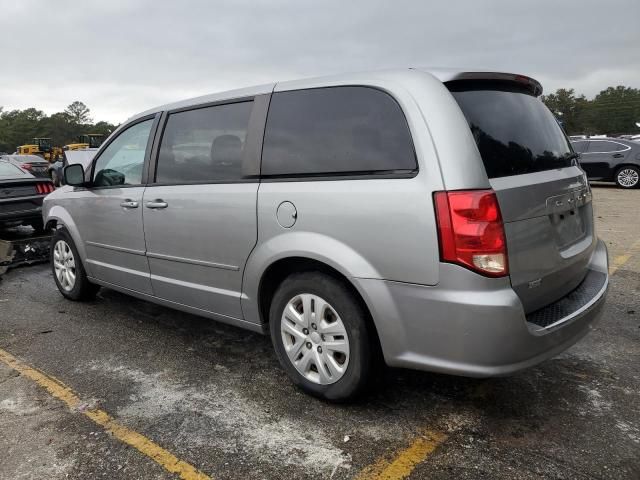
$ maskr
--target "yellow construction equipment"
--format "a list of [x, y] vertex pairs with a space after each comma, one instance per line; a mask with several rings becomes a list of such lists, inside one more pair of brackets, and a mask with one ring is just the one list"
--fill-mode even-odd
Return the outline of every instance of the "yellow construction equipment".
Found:
[[33, 139], [33, 143], [19, 146], [17, 148], [17, 154], [34, 155], [38, 155], [50, 162], [55, 162], [63, 153], [61, 148], [52, 146], [51, 138], [39, 137]]
[[99, 148], [102, 143], [104, 139], [104, 135], [100, 134], [85, 134], [77, 136], [77, 143], [68, 144], [63, 147], [63, 150], [67, 151], [68, 150], [74, 151], [75, 150], [81, 150], [89, 148]]

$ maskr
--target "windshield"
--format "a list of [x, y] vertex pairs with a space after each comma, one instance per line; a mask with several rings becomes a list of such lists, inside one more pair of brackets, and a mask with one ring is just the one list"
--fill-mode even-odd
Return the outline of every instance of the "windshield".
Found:
[[23, 163], [44, 163], [48, 164], [49, 163], [40, 156], [32, 155], [10, 155], [3, 157], [13, 161]]
[[488, 177], [492, 178], [524, 174], [571, 166], [573, 162], [573, 152], [565, 135], [554, 117], [542, 101], [523, 90], [512, 86], [481, 83], [453, 82], [448, 86], [467, 119], [482, 158]]

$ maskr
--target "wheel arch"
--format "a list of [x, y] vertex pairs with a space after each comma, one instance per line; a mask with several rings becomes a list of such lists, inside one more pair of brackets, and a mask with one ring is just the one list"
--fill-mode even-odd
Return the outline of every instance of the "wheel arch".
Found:
[[364, 297], [353, 282], [343, 273], [329, 264], [313, 258], [302, 256], [287, 256], [279, 259], [271, 263], [263, 272], [258, 285], [257, 304], [259, 317], [264, 330], [268, 330], [270, 308], [273, 297], [280, 284], [292, 273], [319, 271], [340, 281], [351, 293], [366, 314], [366, 321], [370, 328], [372, 346], [376, 351], [381, 352], [381, 344], [376, 325], [371, 310]]
[[272, 295], [279, 284], [290, 273], [307, 270], [319, 270], [340, 279], [354, 294], [363, 307], [371, 321], [372, 328], [377, 338], [377, 330], [373, 316], [373, 312], [366, 300], [366, 295], [359, 290], [357, 282], [352, 281], [353, 277], [368, 278], [381, 278], [376, 268], [354, 249], [334, 238], [318, 233], [285, 231], [280, 234], [258, 243], [248, 260], [244, 268], [241, 302], [242, 310], [245, 320], [261, 325], [264, 331], [268, 331], [268, 308]]
[[259, 241], [246, 262], [243, 275], [241, 303], [244, 319], [257, 324], [264, 324], [269, 323], [262, 317], [259, 307], [260, 291], [263, 275], [279, 261], [280, 269], [287, 261], [292, 265], [303, 260], [307, 262], [318, 262], [317, 265], [324, 265], [344, 278], [349, 284], [354, 285], [349, 279], [354, 277], [369, 278], [381, 278], [376, 269], [355, 250], [342, 242], [326, 235], [310, 232], [285, 231], [264, 241]]
[[61, 206], [55, 205], [48, 210], [45, 219], [45, 229], [51, 229], [64, 227], [70, 234], [81, 259], [84, 263], [86, 259], [86, 251], [78, 229], [69, 212]]

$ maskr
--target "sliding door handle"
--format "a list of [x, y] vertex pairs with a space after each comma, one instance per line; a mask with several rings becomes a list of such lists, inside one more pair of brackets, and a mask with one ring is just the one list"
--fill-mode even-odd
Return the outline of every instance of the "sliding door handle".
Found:
[[120, 204], [121, 207], [128, 209], [138, 208], [139, 204], [137, 201], [129, 200], [131, 199], [127, 199], [123, 201]]
[[145, 206], [148, 208], [153, 209], [163, 209], [168, 207], [168, 203], [160, 199], [157, 199], [153, 201], [146, 202]]

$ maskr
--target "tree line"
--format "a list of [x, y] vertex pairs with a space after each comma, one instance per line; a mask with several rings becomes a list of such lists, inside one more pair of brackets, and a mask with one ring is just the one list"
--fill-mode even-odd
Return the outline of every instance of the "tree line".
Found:
[[34, 137], [51, 137], [53, 146], [61, 146], [76, 142], [79, 135], [89, 133], [102, 134], [106, 136], [112, 132], [118, 126], [101, 120], [95, 123], [91, 117], [89, 108], [82, 102], [76, 100], [63, 111], [47, 115], [42, 111], [35, 108], [29, 108], [22, 110], [6, 110], [0, 105], [0, 152], [14, 153], [19, 145], [31, 144]]
[[[589, 135], [602, 134], [611, 135], [639, 133], [640, 129], [636, 124], [640, 119], [640, 89], [623, 86], [617, 86], [604, 89], [589, 101], [583, 94], [577, 95], [573, 89], [559, 88], [556, 92], [541, 96], [542, 100], [560, 121], [568, 135], [583, 134]], [[0, 151], [13, 153], [19, 145], [31, 143], [34, 137], [50, 137], [54, 145], [60, 146], [75, 142], [79, 135], [86, 133], [110, 134], [117, 126], [105, 121], [94, 122], [91, 117], [89, 108], [81, 101], [75, 101], [62, 112], [46, 115], [43, 111], [33, 108], [5, 111], [0, 105]]]
[[605, 134], [611, 136], [640, 133], [640, 128], [635, 124], [640, 122], [640, 89], [620, 86], [604, 89], [591, 100], [582, 95], [577, 95], [573, 89], [559, 89], [554, 93], [542, 96], [542, 100], [561, 122], [566, 132], [570, 135], [583, 134], [588, 135]]

